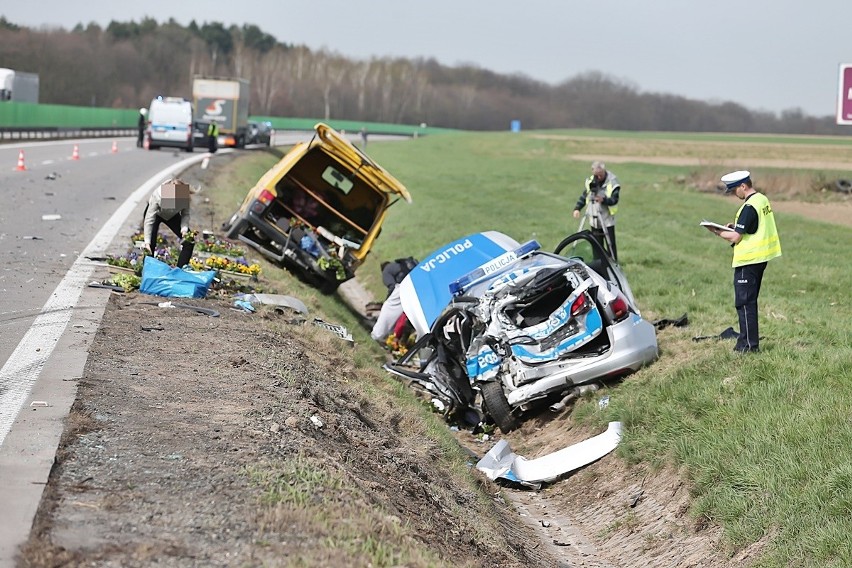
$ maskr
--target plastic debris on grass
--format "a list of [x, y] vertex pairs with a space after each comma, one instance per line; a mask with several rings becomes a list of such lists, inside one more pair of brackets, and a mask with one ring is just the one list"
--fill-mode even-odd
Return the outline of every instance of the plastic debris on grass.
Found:
[[475, 466], [491, 480], [503, 479], [529, 487], [540, 488], [543, 483], [552, 481], [565, 474], [598, 460], [616, 448], [621, 439], [622, 427], [621, 422], [610, 422], [605, 432], [547, 455], [531, 460], [514, 454], [505, 439], [499, 440]]

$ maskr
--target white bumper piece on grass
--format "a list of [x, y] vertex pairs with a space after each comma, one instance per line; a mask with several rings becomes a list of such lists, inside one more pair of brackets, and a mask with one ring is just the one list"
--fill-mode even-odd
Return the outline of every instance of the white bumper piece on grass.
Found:
[[492, 480], [502, 478], [525, 485], [538, 488], [543, 482], [549, 482], [566, 473], [573, 471], [598, 460], [616, 448], [621, 439], [622, 427], [621, 422], [610, 422], [606, 431], [598, 435], [539, 458], [529, 460], [512, 452], [505, 439], [498, 441], [486, 455], [475, 466]]

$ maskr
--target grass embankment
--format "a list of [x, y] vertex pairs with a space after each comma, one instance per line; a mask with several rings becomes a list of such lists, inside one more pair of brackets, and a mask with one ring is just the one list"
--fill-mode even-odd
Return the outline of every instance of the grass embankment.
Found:
[[[419, 532], [417, 520], [397, 517], [398, 510], [384, 503], [393, 499], [370, 499], [367, 489], [387, 474], [383, 456], [372, 456], [377, 473], [365, 484], [363, 471], [352, 476], [353, 463], [360, 461], [347, 455], [367, 450], [357, 444], [351, 448], [340, 448], [341, 461], [298, 455], [281, 455], [261, 460], [244, 475], [262, 491], [257, 513], [261, 523], [272, 527], [298, 525], [312, 544], [309, 550], [287, 560], [292, 566], [338, 565], [341, 557], [351, 566], [465, 566], [480, 565], [471, 558], [498, 557], [508, 565], [522, 565], [526, 557], [517, 539], [508, 544], [503, 514], [512, 514], [507, 504], [496, 501], [469, 473], [470, 457], [461, 450], [442, 420], [401, 383], [392, 379], [380, 368], [386, 356], [338, 296], [326, 296], [261, 259], [264, 290], [294, 296], [306, 303], [311, 315], [332, 323], [345, 325], [355, 338], [356, 348], [340, 347], [345, 344], [328, 332], [307, 325], [303, 330], [277, 320], [258, 321], [258, 333], [285, 337], [296, 332], [308, 339], [317, 358], [330, 367], [323, 378], [330, 392], [337, 391], [344, 401], [369, 401], [370, 419], [384, 423], [377, 436], [392, 431], [385, 443], [400, 456], [408, 456], [400, 462], [416, 471], [420, 459], [434, 463], [441, 476], [420, 473], [424, 482], [428, 479], [430, 496], [436, 509], [447, 518], [446, 534], [464, 535], [470, 546], [455, 556], [441, 554], [444, 526], [425, 534]], [[269, 153], [247, 153], [224, 166], [203, 193], [213, 211], [213, 228], [232, 215], [250, 187], [278, 159]], [[287, 384], [296, 380], [276, 352], [269, 355], [268, 371]], [[381, 491], [405, 496], [407, 491], [390, 478], [388, 486]], [[430, 523], [437, 517], [436, 511], [424, 510], [421, 517]]]
[[[751, 164], [851, 162], [848, 139], [805, 139], [734, 137], [607, 135], [603, 133], [542, 132], [518, 134], [447, 134], [400, 143], [370, 144], [369, 154], [407, 185], [415, 203], [394, 205], [371, 257], [358, 276], [379, 298], [382, 294], [378, 261], [411, 255], [420, 258], [444, 243], [474, 231], [499, 230], [522, 242], [535, 237], [548, 250], [578, 227], [570, 213], [589, 172], [588, 156], [635, 156], [636, 160], [610, 164], [622, 183], [618, 230], [618, 254], [645, 317], [653, 319], [689, 314], [689, 326], [659, 332], [661, 359], [611, 390], [611, 404], [604, 414], [591, 412], [591, 401], [581, 401], [574, 410], [576, 420], [625, 422], [625, 438], [618, 451], [628, 461], [685, 466], [694, 490], [694, 513], [722, 526], [732, 549], [768, 536], [770, 542], [760, 566], [852, 566], [852, 421], [852, 350], [848, 286], [852, 273], [844, 248], [852, 242], [852, 229], [776, 212], [784, 255], [768, 265], [760, 300], [761, 354], [735, 357], [730, 341], [692, 341], [692, 336], [716, 334], [735, 324], [730, 247], [697, 224], [703, 218], [731, 222], [741, 202], [705, 190], [730, 169], [750, 169], [757, 185], [772, 200], [786, 196], [810, 200], [839, 198], [815, 191], [828, 180], [843, 176], [844, 169], [755, 167]], [[674, 153], [689, 165], [659, 165], [642, 161]], [[321, 298], [322, 306], [345, 322], [348, 314]], [[221, 214], [225, 219], [245, 193], [239, 189]], [[256, 164], [257, 171], [235, 170], [255, 179], [272, 161]]]

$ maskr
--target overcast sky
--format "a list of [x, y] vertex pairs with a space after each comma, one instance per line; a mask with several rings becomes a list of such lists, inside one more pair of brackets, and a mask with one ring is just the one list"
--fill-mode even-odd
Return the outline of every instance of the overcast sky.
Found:
[[147, 15], [162, 23], [171, 18], [186, 26], [193, 18], [197, 23], [254, 24], [283, 42], [332, 51], [353, 59], [368, 59], [375, 56], [431, 57], [446, 65], [472, 64], [500, 73], [519, 73], [554, 85], [587, 71], [597, 71], [630, 84], [643, 92], [666, 93], [711, 102], [734, 101], [752, 110], [781, 111], [795, 108], [817, 117], [836, 115], [839, 65], [852, 63], [852, 38], [848, 24], [849, 0], [547, 0], [296, 0], [183, 0], [106, 1], [102, 0], [4, 0], [0, 14], [13, 23], [30, 27], [72, 27], [78, 23], [140, 20]]

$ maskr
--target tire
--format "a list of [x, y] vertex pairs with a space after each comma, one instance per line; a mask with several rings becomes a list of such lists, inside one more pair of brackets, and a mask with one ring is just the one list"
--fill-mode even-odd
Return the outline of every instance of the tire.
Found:
[[520, 424], [514, 416], [503, 391], [502, 386], [499, 382], [494, 381], [481, 384], [481, 390], [484, 402], [485, 409], [503, 433], [507, 433], [518, 428]]
[[334, 279], [330, 279], [325, 277], [321, 274], [309, 269], [301, 267], [299, 271], [302, 281], [318, 290], [322, 295], [331, 295], [336, 292], [341, 282]]
[[845, 179], [838, 179], [835, 183], [836, 190], [840, 192], [848, 194], [852, 192], [852, 181]]
[[325, 280], [325, 278], [317, 287], [320, 292], [324, 295], [330, 295], [334, 294], [337, 290], [341, 283], [342, 282], [336, 281]]
[[245, 230], [248, 222], [236, 212], [231, 218], [225, 228], [227, 238], [236, 240]]

